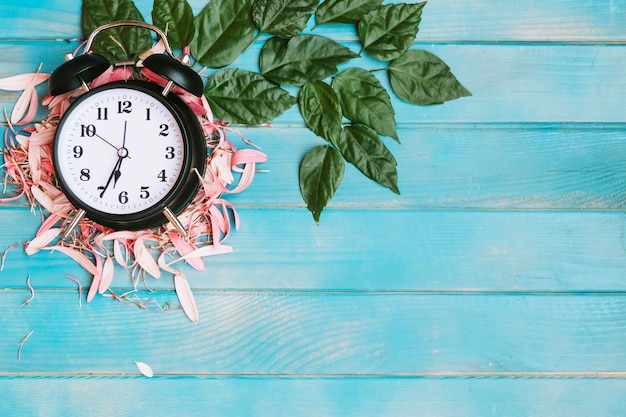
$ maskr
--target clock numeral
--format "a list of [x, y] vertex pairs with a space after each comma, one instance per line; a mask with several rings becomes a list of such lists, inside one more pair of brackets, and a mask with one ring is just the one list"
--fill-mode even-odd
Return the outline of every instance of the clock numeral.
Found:
[[150, 108], [146, 108], [146, 121], [150, 121], [151, 119]]
[[118, 201], [122, 204], [124, 204], [128, 203], [129, 200], [127, 191], [121, 191], [118, 197]]
[[132, 107], [131, 109], [132, 103], [129, 101], [118, 101], [118, 113], [131, 113], [132, 109]]
[[169, 147], [166, 147], [166, 153], [165, 158], [168, 159], [174, 159], [175, 155], [175, 148], [171, 146], [167, 146]]
[[81, 137], [91, 137], [95, 136], [96, 132], [96, 127], [92, 124], [88, 125], [81, 125]]
[[90, 174], [90, 170], [86, 168], [85, 168], [80, 171], [80, 179], [83, 181], [88, 181], [91, 179]]
[[108, 108], [99, 108], [101, 107], [97, 108], [97, 120], [108, 120]]
[[168, 136], [169, 134], [169, 126], [166, 124], [161, 124], [160, 127], [161, 130], [159, 134], [161, 136]]
[[167, 178], [165, 170], [161, 170], [159, 174], [157, 176], [160, 180], [160, 182], [166, 182]]
[[77, 145], [73, 147], [74, 158], [81, 158], [83, 155], [83, 148], [79, 145]]
[[148, 199], [150, 196], [150, 194], [148, 190], [150, 188], [147, 186], [141, 186], [140, 198], [143, 199]]

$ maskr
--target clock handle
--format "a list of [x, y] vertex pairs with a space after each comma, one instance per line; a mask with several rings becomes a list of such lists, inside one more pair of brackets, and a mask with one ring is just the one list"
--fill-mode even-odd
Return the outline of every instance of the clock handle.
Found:
[[168, 55], [175, 59], [177, 59], [173, 53], [168, 41], [165, 33], [159, 28], [153, 25], [144, 22], [128, 20], [121, 20], [105, 24], [95, 29], [94, 29], [87, 40], [84, 50], [86, 52], [90, 51], [92, 44], [96, 36], [101, 32], [115, 27], [126, 26], [133, 26], [148, 29], [156, 33], [160, 38]]
[[198, 74], [189, 67], [189, 56], [185, 53], [180, 60], [174, 55], [168, 42], [166, 34], [159, 28], [153, 25], [144, 22], [124, 20], [109, 23], [96, 28], [90, 35], [85, 46], [84, 51], [89, 52], [96, 36], [103, 31], [116, 27], [125, 26], [131, 26], [144, 28], [154, 31], [160, 38], [163, 43], [165, 51], [168, 55], [158, 54], [153, 54], [143, 60], [143, 66], [149, 69], [158, 75], [166, 79], [167, 83], [162, 93], [165, 97], [174, 85], [177, 85], [185, 90], [198, 97], [202, 96], [204, 87], [202, 80]]

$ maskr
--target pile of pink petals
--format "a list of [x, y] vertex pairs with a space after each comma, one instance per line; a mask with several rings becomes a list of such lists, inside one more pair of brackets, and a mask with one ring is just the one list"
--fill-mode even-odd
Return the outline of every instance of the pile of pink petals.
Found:
[[[136, 286], [138, 279], [159, 278], [163, 272], [173, 274], [175, 290], [182, 308], [191, 320], [198, 321], [198, 310], [188, 282], [180, 267], [183, 262], [200, 271], [205, 270], [205, 257], [232, 252], [232, 248], [223, 243], [233, 228], [238, 228], [239, 220], [233, 205], [223, 196], [242, 191], [252, 183], [257, 163], [266, 161], [266, 155], [253, 148], [238, 149], [226, 139], [227, 127], [215, 121], [205, 97], [198, 98], [181, 90], [174, 90], [190, 107], [198, 117], [207, 138], [208, 151], [204, 176], [200, 177], [201, 188], [190, 205], [179, 217], [189, 234], [189, 239], [183, 239], [172, 225], [168, 224], [156, 230], [130, 231], [114, 231], [84, 219], [66, 240], [59, 240], [63, 230], [76, 211], [57, 186], [51, 155], [55, 130], [59, 120], [70, 105], [70, 98], [81, 93], [78, 89], [59, 96], [45, 96], [42, 103], [50, 112], [44, 120], [34, 123], [39, 105], [37, 86], [47, 81], [50, 75], [38, 72], [0, 78], [0, 90], [22, 92], [9, 116], [4, 112], [8, 126], [4, 134], [4, 198], [0, 198], [0, 203], [26, 199], [32, 208], [40, 206], [45, 209], [44, 219], [35, 236], [23, 246], [29, 256], [43, 250], [54, 250], [69, 256], [93, 276], [87, 295], [87, 301], [91, 301], [98, 293], [107, 296], [116, 295], [110, 290], [116, 264], [130, 271]], [[116, 80], [137, 76], [132, 68], [111, 68], [91, 82], [91, 88]], [[156, 83], [163, 82], [153, 74], [143, 72], [138, 76]]]

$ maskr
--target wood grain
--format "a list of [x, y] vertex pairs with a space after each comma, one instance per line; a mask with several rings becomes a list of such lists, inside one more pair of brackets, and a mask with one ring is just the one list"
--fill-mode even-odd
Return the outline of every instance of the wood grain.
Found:
[[[193, 289], [256, 289], [380, 291], [507, 292], [538, 292], [625, 291], [626, 252], [624, 248], [624, 214], [619, 211], [546, 211], [444, 210], [330, 209], [322, 214], [322, 224], [317, 226], [306, 209], [271, 209], [239, 209], [242, 225], [226, 242], [234, 248], [234, 253], [206, 259], [206, 272], [199, 272], [187, 267], [183, 268]], [[19, 248], [7, 253], [4, 272], [0, 272], [3, 287], [21, 289], [26, 298], [26, 277], [30, 274], [35, 289], [75, 288], [75, 284], [65, 278], [64, 274], [73, 274], [88, 287], [91, 277], [64, 254], [43, 251], [29, 257]], [[11, 210], [4, 208], [0, 220], [5, 231], [0, 238], [0, 250], [31, 237], [39, 224], [38, 217], [23, 209]], [[133, 288], [129, 272], [118, 268], [112, 285], [121, 291]], [[170, 279], [159, 280], [148, 278], [148, 288], [173, 289]], [[15, 219], [13, 225], [5, 219]]]
[[[622, 18], [626, 10], [626, 2], [622, 0], [553, 0], [548, 3], [538, 0], [518, 1], [514, 0], [461, 2], [453, 0], [429, 0], [424, 10], [418, 38], [429, 42], [476, 41], [623, 41], [626, 33]], [[0, 3], [0, 39], [64, 38], [75, 38], [80, 36], [80, 1], [70, 2], [24, 0], [18, 3]], [[355, 35], [350, 25], [324, 25], [324, 33], [335, 39], [354, 39]], [[136, 0], [135, 3], [147, 21], [151, 21], [152, 0]], [[207, 2], [203, 0], [189, 0], [193, 10], [197, 15]], [[386, 3], [397, 3], [401, 0], [391, 0]], [[309, 28], [314, 27], [311, 21]], [[410, 0], [412, 4], [418, 0]]]
[[[429, 0], [414, 47], [440, 55], [473, 96], [435, 107], [415, 107], [393, 98], [402, 145], [384, 139], [398, 160], [401, 195], [394, 195], [348, 167], [344, 182], [316, 226], [299, 196], [296, 172], [303, 153], [323, 141], [304, 128], [296, 107], [274, 121], [273, 127], [237, 127], [270, 156], [250, 189], [231, 197], [243, 224], [227, 241], [234, 253], [209, 259], [205, 273], [184, 269], [197, 298], [201, 321], [192, 324], [178, 308], [171, 275], [138, 284], [137, 299], [175, 307], [169, 312], [146, 311], [98, 296], [92, 303], [79, 302], [77, 286], [64, 275], [73, 274], [87, 288], [91, 278], [63, 254], [41, 252], [28, 258], [19, 247], [8, 252], [0, 278], [0, 389], [0, 415], [111, 415], [372, 416], [621, 416], [626, 405], [626, 281], [624, 131], [626, 0], [477, 1]], [[34, 70], [53, 71], [79, 43], [81, 1], [28, 1], [0, 3], [0, 78]], [[0, 207], [0, 251], [31, 238], [42, 216], [20, 202]], [[310, 32], [334, 38], [357, 51], [357, 32], [349, 25], [325, 25]], [[133, 288], [128, 272], [117, 269], [113, 289], [119, 293]], [[256, 71], [259, 43], [234, 65]], [[151, 380], [140, 375], [134, 361], [147, 362], [157, 374]], [[0, 91], [0, 107], [10, 109], [19, 94]], [[372, 69], [383, 65], [366, 56], [350, 64]], [[149, 21], [152, 0], [136, 0], [138, 8]], [[25, 283], [29, 274], [36, 298], [19, 307], [30, 294]], [[194, 12], [199, 12], [207, 0], [190, 0]], [[19, 342], [32, 330], [30, 336], [17, 356]], [[387, 86], [385, 73], [376, 73]]]
[[[392, 101], [398, 123], [420, 126], [426, 123], [561, 123], [623, 123], [621, 107], [626, 89], [626, 82], [621, 72], [626, 62], [621, 46], [583, 45], [542, 45], [441, 44], [429, 45], [416, 44], [416, 48], [425, 49], [443, 58], [461, 82], [472, 92], [473, 96], [446, 103], [441, 106], [415, 106], [402, 102], [392, 94]], [[41, 62], [45, 63], [42, 70], [49, 73], [63, 62], [64, 54], [75, 50], [76, 43], [48, 42], [4, 43], [0, 51], [9, 58], [0, 70], [0, 77], [35, 71]], [[234, 64], [238, 67], [258, 71], [258, 44]], [[304, 125], [297, 107], [293, 107], [274, 122], [277, 126]], [[385, 68], [383, 64], [374, 62], [371, 58], [363, 57], [352, 63], [365, 68]], [[16, 93], [5, 93], [0, 98], [0, 106], [9, 107], [18, 98]], [[387, 78], [379, 74], [380, 81], [387, 86]], [[293, 95], [298, 94], [296, 89], [288, 89]], [[357, 44], [350, 45], [358, 51]]]
[[[25, 307], [18, 307], [26, 294], [19, 291], [3, 291], [0, 300], [6, 307], [0, 341], [0, 368], [6, 374], [138, 374], [133, 360], [145, 361], [160, 375], [419, 375], [484, 375], [494, 377], [531, 373], [568, 375], [626, 373], [626, 296], [619, 294], [554, 295], [362, 293], [325, 292], [195, 292], [200, 318], [198, 323], [187, 322], [182, 311], [149, 312], [103, 300], [78, 306], [76, 291], [46, 291]], [[138, 293], [140, 299], [152, 299], [177, 305], [174, 293]], [[16, 360], [17, 344], [32, 329], [32, 334], [21, 351], [21, 361]]]
[[548, 414], [555, 417], [620, 416], [623, 410], [623, 393], [626, 388], [625, 379], [459, 378], [429, 378], [361, 377], [357, 378], [257, 377], [181, 377], [132, 378], [102, 377], [32, 377], [0, 378], [0, 391], [6, 394], [3, 409], [5, 416], [39, 415], [44, 416], [70, 415], [78, 411], [91, 416], [132, 416], [144, 414], [165, 416], [184, 412], [185, 416], [205, 416], [209, 410], [212, 416], [273, 417], [301, 415], [325, 417], [360, 416], [366, 417], [395, 416], [413, 416], [417, 413], [436, 416], [453, 417], [457, 416], [478, 417], [489, 415], [516, 417]]

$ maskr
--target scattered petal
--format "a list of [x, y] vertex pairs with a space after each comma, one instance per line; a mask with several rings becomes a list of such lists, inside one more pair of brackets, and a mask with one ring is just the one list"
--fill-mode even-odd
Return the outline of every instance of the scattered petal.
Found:
[[185, 313], [191, 321], [197, 322], [199, 318], [198, 310], [191, 290], [188, 282], [186, 277], [180, 272], [174, 275], [174, 281], [176, 293], [179, 300], [182, 308]]
[[147, 239], [143, 237], [139, 237], [135, 242], [133, 246], [133, 251], [137, 262], [147, 273], [156, 278], [160, 278], [160, 269], [157, 263], [154, 259], [149, 251], [144, 245], [144, 240]]
[[140, 373], [149, 378], [152, 378], [154, 375], [152, 368], [147, 364], [143, 362], [135, 361], [134, 362], [140, 372]]
[[97, 270], [95, 266], [89, 259], [85, 254], [75, 249], [59, 245], [53, 246], [48, 246], [42, 249], [55, 250], [65, 254], [73, 259], [88, 272], [93, 275], [97, 275]]
[[[194, 251], [196, 248], [194, 245], [187, 241], [177, 232], [171, 230], [168, 234], [174, 246], [181, 256], [184, 256]], [[192, 266], [195, 270], [203, 271], [205, 266], [203, 261], [201, 257], [196, 257], [192, 258], [189, 258], [186, 260], [188, 264]]]
[[40, 234], [28, 243], [25, 248], [25, 253], [28, 255], [32, 255], [42, 249], [47, 247], [49, 243], [57, 237], [61, 233], [62, 229], [60, 228], [51, 228]]
[[90, 302], [94, 298], [100, 287], [103, 269], [102, 261], [100, 257], [92, 251], [96, 262], [95, 266], [97, 273], [93, 277], [87, 296], [87, 302]]
[[99, 293], [101, 294], [108, 290], [111, 284], [114, 274], [114, 266], [113, 261], [111, 257], [107, 257], [104, 262], [102, 273], [99, 286]]

